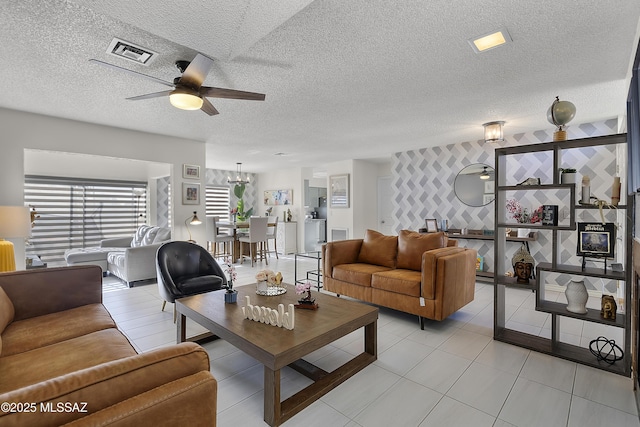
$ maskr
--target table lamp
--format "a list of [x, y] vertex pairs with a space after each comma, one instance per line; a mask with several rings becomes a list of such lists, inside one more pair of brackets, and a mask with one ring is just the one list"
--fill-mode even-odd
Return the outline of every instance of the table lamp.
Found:
[[196, 243], [196, 241], [192, 239], [191, 230], [190, 232], [189, 225], [198, 225], [202, 224], [202, 222], [197, 216], [197, 211], [193, 211], [193, 215], [189, 216], [185, 221], [185, 223], [187, 230], [189, 234], [189, 238], [188, 242], [195, 243]]
[[3, 239], [7, 238], [25, 238], [31, 236], [31, 225], [29, 208], [24, 206], [0, 206], [0, 272], [12, 271], [16, 270], [15, 260], [14, 243]]

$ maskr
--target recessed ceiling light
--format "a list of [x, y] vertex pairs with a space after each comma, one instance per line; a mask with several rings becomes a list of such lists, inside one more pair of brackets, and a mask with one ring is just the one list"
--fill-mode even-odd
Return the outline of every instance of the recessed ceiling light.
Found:
[[499, 29], [500, 30], [490, 33], [482, 35], [473, 39], [468, 40], [470, 44], [476, 53], [480, 53], [485, 51], [502, 45], [511, 42], [512, 40], [506, 28]]

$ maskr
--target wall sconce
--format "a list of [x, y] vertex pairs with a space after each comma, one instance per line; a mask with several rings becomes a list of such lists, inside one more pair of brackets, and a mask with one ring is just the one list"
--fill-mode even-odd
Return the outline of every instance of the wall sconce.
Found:
[[189, 216], [185, 221], [185, 225], [189, 234], [189, 238], [188, 242], [195, 243], [196, 243], [196, 241], [192, 239], [192, 236], [189, 227], [189, 225], [198, 225], [202, 224], [202, 222], [197, 216], [197, 211], [193, 211], [193, 215]]
[[0, 272], [16, 270], [14, 246], [12, 242], [4, 240], [4, 238], [25, 238], [31, 236], [31, 217], [29, 207], [21, 206], [0, 206]]
[[504, 141], [503, 129], [504, 121], [496, 121], [483, 124], [484, 130], [484, 138], [485, 142], [493, 142]]

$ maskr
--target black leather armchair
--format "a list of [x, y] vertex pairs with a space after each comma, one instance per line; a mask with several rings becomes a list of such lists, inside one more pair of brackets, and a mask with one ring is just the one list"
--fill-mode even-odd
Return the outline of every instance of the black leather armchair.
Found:
[[208, 251], [199, 245], [183, 241], [172, 241], [161, 245], [158, 249], [156, 257], [157, 280], [160, 294], [164, 300], [162, 307], [163, 311], [167, 301], [173, 303], [177, 299], [184, 297], [221, 289], [227, 287], [227, 279], [220, 266]]

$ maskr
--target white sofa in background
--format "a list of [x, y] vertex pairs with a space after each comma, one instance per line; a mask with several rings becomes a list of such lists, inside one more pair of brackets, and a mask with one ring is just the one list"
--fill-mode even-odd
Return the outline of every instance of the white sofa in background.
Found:
[[158, 247], [171, 239], [171, 229], [160, 227], [141, 225], [133, 236], [107, 239], [102, 240], [99, 247], [81, 248], [68, 249], [65, 253], [66, 265], [100, 265], [103, 271], [116, 276], [127, 283], [131, 287], [133, 282], [156, 278], [155, 258]]

